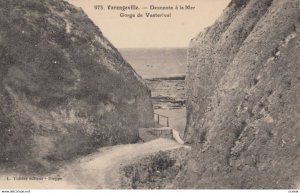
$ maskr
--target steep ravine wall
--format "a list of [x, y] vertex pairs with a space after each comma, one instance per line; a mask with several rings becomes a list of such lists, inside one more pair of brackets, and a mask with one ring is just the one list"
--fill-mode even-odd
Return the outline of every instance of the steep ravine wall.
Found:
[[214, 25], [208, 28], [192, 40], [188, 52], [187, 97], [187, 125], [185, 133], [185, 140], [194, 145], [187, 165], [179, 177], [178, 187], [183, 188], [286, 188], [299, 187], [300, 183], [299, 169], [300, 165], [299, 151], [300, 143], [300, 44], [300, 6], [298, 0], [237, 0], [231, 2]]
[[82, 10], [60, 0], [12, 0], [8, 1], [0, 1], [0, 169], [14, 168], [19, 171], [46, 171], [51, 168], [51, 162], [58, 160], [65, 160], [81, 154], [85, 154], [101, 146], [135, 142], [138, 140], [138, 128], [151, 126], [153, 122], [153, 109], [149, 90], [140, 77], [101, 33]]

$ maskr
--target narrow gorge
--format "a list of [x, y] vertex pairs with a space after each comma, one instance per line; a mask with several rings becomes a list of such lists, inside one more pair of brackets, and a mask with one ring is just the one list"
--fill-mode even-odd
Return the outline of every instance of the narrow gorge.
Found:
[[[90, 19], [83, 9], [62, 0], [0, 0], [0, 188], [17, 188], [21, 183], [22, 188], [127, 189], [281, 189], [300, 188], [300, 118], [300, 0], [232, 0], [217, 21], [192, 39], [186, 54], [186, 48], [124, 48], [119, 51], [104, 36], [95, 21]], [[27, 179], [28, 176], [39, 180], [31, 182], [11, 179]], [[101, 8], [100, 4], [93, 7], [97, 12]], [[116, 6], [115, 11], [129, 8]], [[150, 38], [146, 36], [137, 39]]]

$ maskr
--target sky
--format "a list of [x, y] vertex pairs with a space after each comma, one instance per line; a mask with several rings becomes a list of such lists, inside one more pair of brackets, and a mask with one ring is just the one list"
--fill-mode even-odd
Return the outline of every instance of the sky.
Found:
[[[90, 18], [99, 28], [107, 39], [117, 48], [158, 48], [181, 47], [187, 47], [191, 39], [199, 33], [206, 27], [212, 25], [217, 18], [222, 14], [222, 12], [229, 3], [230, 0], [66, 0], [70, 3], [78, 7], [81, 7]], [[184, 6], [189, 5], [196, 8], [193, 10], [150, 10], [150, 5], [153, 5], [157, 7], [166, 6], [171, 6], [174, 8], [180, 5]], [[140, 10], [127, 11], [123, 12], [119, 10], [108, 10], [108, 5], [117, 6], [124, 6], [137, 5]], [[145, 14], [146, 12], [153, 13], [164, 13], [166, 14], [171, 13], [171, 17], [147, 18]], [[131, 14], [143, 13], [143, 17], [140, 18], [136, 17], [132, 18], [124, 17], [120, 17], [120, 13]], [[105, 10], [97, 10], [93, 7], [96, 5], [102, 5]], [[144, 6], [148, 9], [143, 9]]]

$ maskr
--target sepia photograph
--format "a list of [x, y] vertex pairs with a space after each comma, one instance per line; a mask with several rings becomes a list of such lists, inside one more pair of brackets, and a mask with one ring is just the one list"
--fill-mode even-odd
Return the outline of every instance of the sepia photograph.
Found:
[[29, 193], [35, 190], [149, 190], [220, 190], [281, 190], [286, 193], [299, 193], [300, 187], [300, 0], [0, 0], [0, 193]]

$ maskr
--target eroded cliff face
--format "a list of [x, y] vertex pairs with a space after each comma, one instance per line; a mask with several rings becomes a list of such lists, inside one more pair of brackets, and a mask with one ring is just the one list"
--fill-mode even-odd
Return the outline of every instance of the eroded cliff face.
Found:
[[191, 188], [289, 188], [299, 186], [300, 182], [299, 170], [300, 166], [299, 150], [300, 144], [300, 44], [300, 7], [298, 0], [237, 0], [231, 2], [222, 15], [214, 24], [192, 40], [188, 53], [189, 64], [187, 78], [187, 126], [185, 134], [186, 141], [192, 143], [193, 147], [188, 164], [181, 176], [179, 181], [180, 187]]
[[68, 159], [80, 154], [85, 154], [98, 147], [122, 143], [130, 143], [138, 140], [138, 128], [151, 126], [153, 122], [153, 110], [150, 95], [150, 91], [128, 63], [122, 57], [119, 53], [105, 38], [99, 30], [80, 9], [60, 0], [12, 0], [8, 1], [0, 1], [0, 149], [0, 163], [3, 168], [10, 168], [41, 171], [49, 167], [51, 161]]

